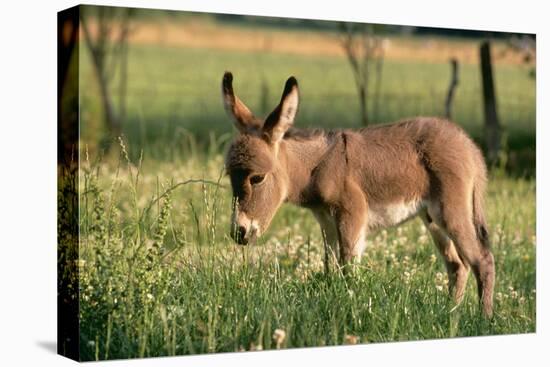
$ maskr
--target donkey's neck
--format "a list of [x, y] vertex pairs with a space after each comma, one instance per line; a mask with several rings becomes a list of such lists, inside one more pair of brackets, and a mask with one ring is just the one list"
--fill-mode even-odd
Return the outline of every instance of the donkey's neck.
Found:
[[285, 139], [280, 154], [284, 155], [284, 160], [288, 176], [288, 189], [287, 200], [292, 203], [301, 206], [307, 206], [309, 198], [309, 186], [311, 182], [311, 176], [314, 169], [318, 166], [329, 147], [329, 139], [323, 134], [303, 139]]

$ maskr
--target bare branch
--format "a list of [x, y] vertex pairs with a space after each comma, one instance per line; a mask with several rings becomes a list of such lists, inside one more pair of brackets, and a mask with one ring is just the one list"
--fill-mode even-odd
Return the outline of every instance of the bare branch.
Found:
[[[379, 95], [382, 65], [382, 61], [384, 57], [384, 53], [382, 40], [374, 35], [374, 30], [371, 25], [346, 23], [340, 23], [341, 34], [342, 34], [340, 42], [345, 52], [353, 73], [360, 104], [361, 114], [361, 120], [363, 125], [368, 125], [369, 121], [368, 111], [369, 85], [371, 82], [371, 75], [373, 68], [376, 68], [375, 83], [376, 99]], [[377, 105], [377, 100], [374, 105]]]
[[452, 74], [447, 96], [445, 104], [445, 115], [447, 119], [451, 119], [452, 102], [455, 90], [458, 85], [459, 81], [458, 76], [458, 62], [456, 58], [452, 58], [451, 61]]
[[[81, 13], [80, 18], [85, 41], [91, 57], [94, 70], [97, 77], [104, 117], [104, 122], [111, 138], [120, 135], [125, 114], [128, 52], [128, 40], [130, 32], [130, 24], [131, 10], [127, 9], [118, 12], [116, 8], [101, 7], [96, 9], [94, 29], [90, 28], [88, 15]], [[113, 99], [110, 86], [118, 71], [118, 99]], [[110, 144], [105, 148], [109, 149]]]

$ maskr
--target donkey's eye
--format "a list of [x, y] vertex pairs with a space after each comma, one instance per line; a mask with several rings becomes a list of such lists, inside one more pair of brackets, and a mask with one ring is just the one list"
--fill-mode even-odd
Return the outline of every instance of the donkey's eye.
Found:
[[261, 183], [265, 179], [265, 175], [254, 175], [250, 177], [250, 182], [253, 186], [254, 185]]

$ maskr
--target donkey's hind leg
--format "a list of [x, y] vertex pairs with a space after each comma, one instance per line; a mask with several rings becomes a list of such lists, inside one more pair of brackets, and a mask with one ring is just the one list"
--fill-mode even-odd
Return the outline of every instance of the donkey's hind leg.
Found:
[[446, 231], [454, 243], [458, 254], [463, 261], [471, 267], [475, 276], [477, 281], [479, 298], [482, 304], [484, 314], [489, 317], [492, 315], [493, 307], [493, 292], [495, 276], [494, 259], [490, 249], [481, 242], [476, 233], [472, 212], [472, 198], [471, 194], [472, 190], [464, 185], [462, 190], [457, 190], [456, 186], [453, 190], [443, 191], [443, 196], [441, 206], [442, 217]]
[[469, 272], [469, 268], [460, 258], [452, 241], [441, 227], [435, 223], [431, 217], [427, 213], [423, 213], [421, 217], [426, 227], [430, 233], [435, 244], [445, 262], [449, 280], [448, 289], [451, 296], [458, 305], [462, 302]]

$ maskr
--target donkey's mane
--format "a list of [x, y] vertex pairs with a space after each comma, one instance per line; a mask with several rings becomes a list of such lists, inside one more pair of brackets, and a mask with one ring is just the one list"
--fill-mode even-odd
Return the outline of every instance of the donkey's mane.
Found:
[[291, 127], [284, 135], [284, 139], [301, 141], [319, 137], [330, 138], [340, 133], [347, 131], [353, 131], [357, 132], [362, 133], [375, 130], [380, 130], [388, 128], [400, 123], [400, 125], [411, 122], [407, 120], [403, 120], [393, 124], [378, 124], [366, 127], [358, 128], [353, 129], [353, 128], [328, 129], [316, 128], [301, 128]]
[[329, 130], [318, 128], [298, 128], [292, 127], [284, 134], [284, 139], [303, 140], [307, 140], [312, 138], [321, 137], [329, 137], [333, 135], [340, 130]]

